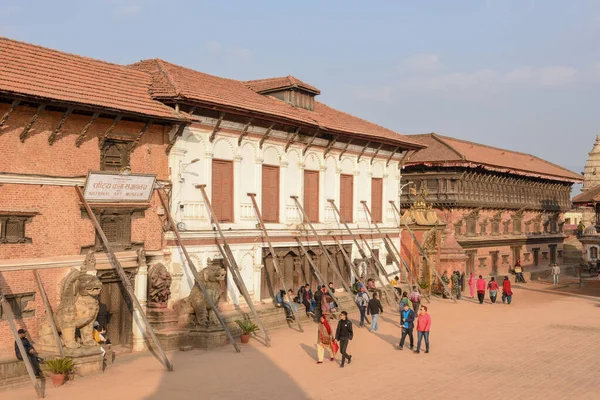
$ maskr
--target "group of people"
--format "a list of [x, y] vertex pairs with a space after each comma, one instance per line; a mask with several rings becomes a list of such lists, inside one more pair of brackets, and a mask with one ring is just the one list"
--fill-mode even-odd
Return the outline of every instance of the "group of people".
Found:
[[275, 297], [276, 303], [283, 307], [286, 312], [286, 317], [289, 321], [294, 319], [294, 312], [298, 311], [297, 303], [304, 305], [306, 314], [311, 317], [316, 317], [317, 321], [321, 315], [328, 317], [337, 311], [338, 306], [333, 296], [335, 289], [333, 282], [329, 282], [327, 286], [323, 285], [318, 287], [313, 295], [310, 284], [307, 283], [300, 287], [295, 298], [293, 290], [289, 289], [287, 295], [285, 290], [279, 290]]
[[[489, 293], [489, 297], [492, 304], [496, 303], [496, 301], [499, 289], [499, 285], [495, 278], [496, 277], [491, 277], [489, 282], [486, 282], [480, 274], [476, 282], [472, 272], [469, 279], [470, 296], [473, 300], [475, 293], [475, 288], [477, 291], [477, 297], [480, 304], [484, 304], [486, 289]], [[502, 303], [511, 304], [513, 293], [511, 289], [511, 284], [508, 276], [505, 276], [502, 285]]]

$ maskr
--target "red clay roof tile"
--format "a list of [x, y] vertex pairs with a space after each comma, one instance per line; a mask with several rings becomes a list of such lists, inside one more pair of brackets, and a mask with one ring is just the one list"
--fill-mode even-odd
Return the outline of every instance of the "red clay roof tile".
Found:
[[157, 118], [178, 119], [173, 109], [153, 99], [148, 92], [151, 78], [149, 74], [119, 65], [66, 53], [0, 37], [0, 91], [16, 94], [33, 96], [44, 99], [93, 106]]
[[304, 82], [292, 76], [288, 75], [287, 77], [280, 77], [246, 81], [244, 83], [253, 90], [258, 93], [262, 93], [280, 89], [284, 89], [293, 87], [297, 87], [319, 94], [321, 93], [319, 89]]
[[427, 134], [409, 135], [409, 137], [416, 139], [426, 145], [426, 149], [418, 151], [405, 163], [406, 166], [422, 164], [428, 165], [457, 166], [480, 166], [486, 169], [495, 171], [562, 181], [574, 182], [581, 182], [583, 177], [567, 169], [529, 154], [512, 151], [431, 133]]

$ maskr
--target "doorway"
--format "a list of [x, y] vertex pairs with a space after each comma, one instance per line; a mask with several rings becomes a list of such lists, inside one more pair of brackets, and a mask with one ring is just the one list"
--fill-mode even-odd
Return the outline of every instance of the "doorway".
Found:
[[132, 307], [122, 284], [117, 277], [109, 277], [108, 279], [100, 277], [102, 284], [102, 289], [99, 298], [100, 303], [106, 306], [106, 337], [110, 340], [113, 345], [120, 345], [130, 347], [132, 344]]

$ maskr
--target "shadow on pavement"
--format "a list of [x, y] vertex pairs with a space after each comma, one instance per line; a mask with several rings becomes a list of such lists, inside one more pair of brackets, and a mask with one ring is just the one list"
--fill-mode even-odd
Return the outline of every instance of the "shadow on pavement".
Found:
[[317, 350], [314, 346], [310, 346], [306, 344], [303, 343], [300, 345], [309, 357], [315, 360], [317, 360]]
[[394, 348], [396, 349], [398, 348], [399, 338], [391, 335], [384, 334], [374, 333], [374, 335], [388, 343]]

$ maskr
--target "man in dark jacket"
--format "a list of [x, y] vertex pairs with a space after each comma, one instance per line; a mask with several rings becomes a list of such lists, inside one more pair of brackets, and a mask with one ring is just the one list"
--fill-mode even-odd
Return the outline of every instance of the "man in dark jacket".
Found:
[[307, 315], [312, 316], [314, 316], [312, 302], [314, 301], [312, 292], [310, 288], [310, 285], [308, 283], [304, 285], [306, 286], [301, 287], [298, 292], [298, 296], [302, 303], [305, 307]]
[[[19, 337], [22, 342], [24, 349], [31, 364], [35, 375], [39, 377], [43, 376], [40, 368], [37, 353], [33, 346], [26, 337], [26, 329], [19, 329], [18, 332]], [[15, 342], [15, 350], [16, 356], [20, 361], [24, 360], [19, 349], [16, 340]]]
[[383, 309], [377, 293], [373, 293], [373, 297], [369, 301], [367, 307], [367, 314], [372, 315], [371, 332], [374, 332], [378, 330], [378, 317], [380, 312], [383, 313]]
[[353, 339], [353, 333], [352, 324], [350, 320], [348, 320], [346, 311], [342, 311], [340, 314], [340, 319], [337, 326], [336, 333], [336, 339], [340, 345], [340, 352], [342, 356], [342, 359], [340, 367], [344, 367], [345, 360], [347, 359], [349, 365], [351, 362], [352, 356], [347, 353], [347, 349], [349, 341]]
[[410, 345], [410, 349], [413, 350], [414, 344], [413, 334], [414, 324], [414, 312], [409, 308], [408, 304], [404, 304], [403, 309], [400, 314], [401, 318], [400, 322], [402, 329], [402, 334], [401, 339], [399, 345], [399, 349], [402, 350], [405, 342], [406, 337], [408, 334]]

